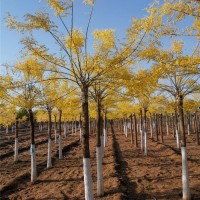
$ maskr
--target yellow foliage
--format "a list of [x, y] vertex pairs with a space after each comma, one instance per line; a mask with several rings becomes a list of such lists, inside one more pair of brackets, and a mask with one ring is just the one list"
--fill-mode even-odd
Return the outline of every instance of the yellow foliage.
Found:
[[181, 54], [183, 49], [183, 43], [180, 41], [174, 40], [172, 48], [174, 52]]
[[38, 30], [41, 29], [42, 29], [47, 32], [48, 31], [52, 28], [54, 28], [55, 27], [52, 22], [49, 18], [49, 15], [46, 13], [35, 13], [35, 15], [31, 14], [28, 14], [24, 16], [24, 18], [25, 22], [23, 22], [17, 21], [15, 17], [12, 17], [8, 12], [6, 20], [6, 24], [7, 26], [10, 30], [15, 29], [19, 32], [23, 33], [27, 31], [31, 31], [34, 29]]
[[36, 113], [36, 118], [37, 122], [41, 122], [48, 121], [48, 116], [46, 111], [39, 109], [41, 110], [37, 110]]
[[15, 70], [20, 71], [22, 73], [23, 73], [25, 81], [30, 81], [32, 79], [38, 78], [36, 79], [41, 80], [43, 77], [43, 72], [45, 68], [46, 67], [42, 64], [35, 58], [29, 57], [31, 58], [27, 58], [24, 62], [17, 62], [15, 66]]
[[184, 111], [194, 112], [198, 110], [197, 109], [200, 105], [200, 100], [198, 101], [197, 101], [193, 99], [185, 99], [184, 104]]
[[96, 40], [96, 42], [94, 43], [94, 47], [98, 53], [99, 49], [103, 52], [105, 51], [106, 52], [112, 48], [114, 48], [115, 44], [115, 34], [113, 29], [106, 29], [102, 30], [96, 30], [93, 32], [93, 36]]
[[48, 3], [50, 7], [52, 7], [55, 11], [56, 15], [62, 14], [65, 10], [65, 8], [63, 4], [64, 3], [60, 3], [62, 2], [58, 0], [47, 0]]
[[83, 0], [83, 2], [85, 5], [94, 6], [94, 0]]
[[84, 46], [85, 39], [83, 35], [79, 30], [75, 29], [73, 29], [72, 34], [73, 35], [68, 35], [65, 39], [65, 44], [67, 47], [67, 48], [71, 49], [74, 54], [77, 54], [79, 52], [79, 48]]

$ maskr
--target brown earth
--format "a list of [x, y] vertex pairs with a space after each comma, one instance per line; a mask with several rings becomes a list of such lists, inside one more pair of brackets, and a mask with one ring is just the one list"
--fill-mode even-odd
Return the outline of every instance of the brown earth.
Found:
[[[121, 179], [122, 179], [121, 183], [125, 189], [125, 199], [139, 199], [137, 200], [146, 199], [156, 199], [163, 200], [167, 199], [176, 200], [182, 199], [181, 164], [181, 157], [180, 150], [176, 150], [176, 142], [174, 137], [170, 135], [165, 137], [164, 144], [155, 141], [150, 139], [148, 141], [148, 155], [146, 156], [141, 152], [140, 147], [140, 141], [139, 143], [139, 147], [135, 148], [130, 142], [130, 134], [126, 139], [125, 135], [115, 130], [115, 140], [119, 163], [120, 165], [119, 170], [122, 176]], [[200, 146], [197, 146], [195, 142], [194, 135], [187, 136], [188, 145], [187, 143], [188, 157], [189, 161], [188, 162], [190, 182], [191, 193], [193, 199], [200, 199]]]
[[[92, 169], [93, 189], [95, 199], [109, 199], [118, 200], [122, 199], [141, 200], [159, 199], [160, 200], [178, 200], [182, 198], [181, 167], [181, 159], [180, 150], [177, 150], [175, 140], [172, 135], [168, 136], [164, 135], [164, 144], [148, 139], [148, 154], [146, 157], [142, 151], [141, 153], [139, 141], [139, 148], [135, 148], [130, 141], [130, 132], [127, 137], [116, 128], [114, 129], [109, 128], [108, 141], [107, 145], [104, 150], [103, 168], [105, 196], [101, 197], [96, 197], [96, 172], [95, 149], [95, 135], [90, 135], [91, 163]], [[36, 148], [37, 153], [38, 175], [37, 181], [33, 184], [30, 183], [30, 155], [29, 150], [20, 153], [20, 162], [16, 163], [13, 162], [13, 155], [3, 159], [1, 163], [1, 181], [2, 195], [1, 199], [20, 199], [39, 200], [68, 199], [73, 200], [84, 199], [83, 175], [82, 168], [82, 150], [78, 135], [73, 135], [69, 134], [63, 141], [63, 152], [64, 158], [61, 160], [58, 159], [58, 145], [52, 142], [53, 148], [53, 167], [50, 169], [46, 169], [47, 148], [47, 143], [38, 145]], [[187, 136], [188, 161], [191, 193], [193, 200], [200, 200], [200, 147], [195, 144], [195, 135]], [[141, 139], [138, 135], [138, 141]], [[23, 141], [24, 145], [27, 142]]]

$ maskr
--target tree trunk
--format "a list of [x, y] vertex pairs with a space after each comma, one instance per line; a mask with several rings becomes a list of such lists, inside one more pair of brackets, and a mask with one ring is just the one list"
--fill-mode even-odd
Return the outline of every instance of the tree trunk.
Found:
[[61, 131], [62, 133], [61, 124], [62, 118], [61, 120], [62, 116], [62, 110], [59, 110], [59, 159], [62, 159], [63, 158], [62, 153], [62, 138]]
[[[107, 140], [107, 123], [106, 112], [105, 110], [104, 117], [104, 132], [103, 130], [104, 134], [104, 148], [106, 146]], [[119, 127], [119, 122], [118, 125]]]
[[56, 115], [54, 115], [55, 120], [54, 123], [54, 133], [55, 139], [55, 143], [57, 143], [57, 126], [56, 119]]
[[161, 113], [160, 115], [160, 127], [161, 139], [161, 143], [164, 143], [163, 134], [163, 117]]
[[74, 134], [74, 122], [72, 118], [71, 125], [71, 134]]
[[124, 133], [127, 138], [127, 130], [126, 117], [124, 117], [123, 120]]
[[14, 161], [17, 162], [18, 160], [18, 118], [16, 118], [15, 125], [15, 148], [14, 157]]
[[195, 132], [195, 124], [194, 121], [195, 123], [194, 117], [192, 114], [191, 119], [191, 132]]
[[200, 145], [200, 140], [198, 130], [198, 122], [197, 113], [194, 114], [195, 118], [194, 116], [195, 124], [195, 130], [197, 142], [197, 145]]
[[188, 134], [189, 136], [191, 131], [189, 130], [191, 129], [190, 126], [190, 112], [188, 112], [187, 115], [187, 128]]
[[123, 130], [123, 119], [120, 119], [120, 132], [124, 131]]
[[66, 139], [67, 129], [67, 125], [65, 120], [64, 123], [64, 127], [63, 125], [64, 132], [64, 136]]
[[51, 109], [48, 109], [48, 149], [47, 164], [47, 168], [48, 168], [52, 167], [52, 163], [51, 150], [51, 134], [52, 126], [51, 113]]
[[172, 123], [173, 135], [174, 139], [176, 134], [175, 121], [175, 117], [172, 113]]
[[89, 135], [89, 120], [88, 101], [88, 87], [86, 86], [85, 85], [82, 89], [82, 107], [83, 117], [82, 124], [83, 138], [82, 142], [83, 146], [83, 161], [84, 179], [85, 198], [85, 200], [93, 200], [94, 196], [93, 198], [92, 182], [91, 169], [90, 160]]
[[190, 200], [191, 198], [189, 184], [188, 166], [187, 157], [186, 143], [186, 139], [184, 125], [184, 121], [183, 104], [183, 96], [181, 95], [179, 95], [177, 100], [178, 102], [179, 121], [180, 126], [181, 142], [181, 146], [182, 164], [182, 175], [183, 195], [183, 199], [186, 200]]
[[35, 147], [34, 132], [34, 119], [32, 109], [29, 109], [28, 111], [29, 115], [30, 125], [31, 143], [30, 154], [31, 152], [31, 182], [35, 182], [37, 178], [36, 165], [36, 152]]
[[134, 140], [133, 129], [133, 125], [132, 127], [133, 123], [133, 117], [131, 113], [130, 117], [130, 121], [131, 127], [130, 126], [131, 132], [131, 144], [134, 144]]
[[[177, 148], [180, 149], [180, 145], [179, 132], [178, 128], [179, 124], [178, 126], [178, 119], [177, 112], [175, 109], [175, 122], [176, 136]], [[180, 118], [180, 114], [179, 112], [179, 116]], [[179, 121], [179, 123], [180, 123], [180, 122]]]
[[146, 115], [147, 111], [147, 108], [144, 108], [144, 154], [147, 155], [147, 150], [148, 152], [147, 145], [148, 141], [147, 134], [147, 119]]
[[93, 131], [95, 134], [96, 131], [96, 127], [97, 129], [96, 124], [96, 119], [94, 119], [93, 122]]
[[91, 118], [89, 116], [89, 122], [88, 120], [89, 126], [89, 134], [91, 134]]
[[80, 142], [82, 142], [82, 126], [81, 115], [80, 113], [79, 123], [80, 137]]
[[96, 146], [99, 147], [101, 146], [101, 138], [100, 140], [101, 132], [101, 106], [99, 100], [97, 102], [97, 120], [96, 118], [97, 122], [97, 133], [96, 142]]
[[142, 109], [140, 109], [140, 131], [141, 145], [141, 150], [142, 152], [144, 148], [143, 143], [143, 124], [142, 113]]
[[76, 136], [76, 132], [77, 130], [76, 131], [77, 127], [77, 124], [76, 117], [75, 117], [74, 130], [75, 132], [74, 132]]
[[100, 119], [101, 123], [101, 130], [100, 135], [101, 139], [101, 143], [102, 155], [102, 159], [104, 156], [104, 144], [103, 146], [104, 140], [103, 127], [103, 117], [101, 114], [101, 121]]
[[134, 131], [135, 135], [134, 142], [135, 147], [138, 147], [137, 134], [137, 121], [135, 113], [133, 114], [134, 120]]
[[102, 196], [104, 194], [103, 183], [103, 174], [102, 157], [103, 157], [102, 152], [101, 145], [102, 143], [101, 138], [102, 132], [101, 134], [102, 129], [102, 125], [101, 108], [100, 100], [98, 98], [97, 103], [97, 135], [96, 140], [97, 138], [96, 145], [96, 152], [97, 168], [97, 196]]
[[149, 113], [150, 115], [150, 127], [151, 139], [153, 138], [153, 131], [152, 122], [152, 118], [151, 113]]
[[156, 140], [158, 143], [158, 114], [156, 114], [155, 124], [156, 136]]
[[166, 128], [167, 136], [169, 136], [169, 119], [167, 113], [166, 115]]

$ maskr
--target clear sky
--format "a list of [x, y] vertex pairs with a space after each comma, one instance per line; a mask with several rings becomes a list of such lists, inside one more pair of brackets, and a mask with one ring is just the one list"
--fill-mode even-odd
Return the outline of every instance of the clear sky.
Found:
[[[109, 28], [115, 29], [117, 34], [119, 38], [123, 38], [124, 35], [127, 28], [130, 27], [132, 18], [133, 17], [141, 18], [147, 15], [145, 9], [153, 0], [96, 0], [96, 4], [94, 9], [94, 13], [90, 30], [98, 29]], [[23, 37], [15, 31], [11, 31], [7, 29], [4, 24], [6, 13], [9, 12], [14, 16], [17, 16], [20, 20], [23, 15], [27, 13], [33, 13], [40, 8], [46, 8], [46, 0], [41, 0], [41, 3], [37, 0], [0, 0], [1, 14], [0, 18], [1, 22], [0, 33], [0, 65], [6, 63], [13, 65], [16, 61], [20, 59], [20, 50], [22, 49], [22, 45], [20, 43], [20, 39]], [[89, 9], [82, 4], [80, 0], [75, 0], [75, 26], [78, 28], [82, 28], [86, 27], [87, 22], [89, 14]], [[51, 38], [46, 35], [48, 34], [41, 31], [35, 34], [36, 38], [40, 38], [40, 41], [44, 43], [48, 43], [48, 47], [54, 49], [55, 45]], [[188, 45], [192, 41], [188, 40]], [[54, 13], [52, 10], [50, 12]]]

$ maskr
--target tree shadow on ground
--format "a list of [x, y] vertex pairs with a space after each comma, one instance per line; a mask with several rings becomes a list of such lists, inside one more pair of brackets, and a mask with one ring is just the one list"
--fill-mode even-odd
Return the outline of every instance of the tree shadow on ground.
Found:
[[111, 129], [113, 137], [113, 149], [115, 153], [115, 159], [116, 165], [115, 167], [118, 174], [118, 178], [120, 182], [120, 186], [119, 189], [123, 192], [123, 196], [122, 199], [125, 200], [145, 200], [147, 197], [148, 196], [144, 193], [137, 194], [135, 189], [137, 188], [137, 183], [132, 181], [131, 180], [128, 176], [126, 169], [128, 169], [128, 165], [127, 162], [122, 160], [122, 153], [120, 149], [119, 144], [116, 138], [113, 127], [111, 125]]

